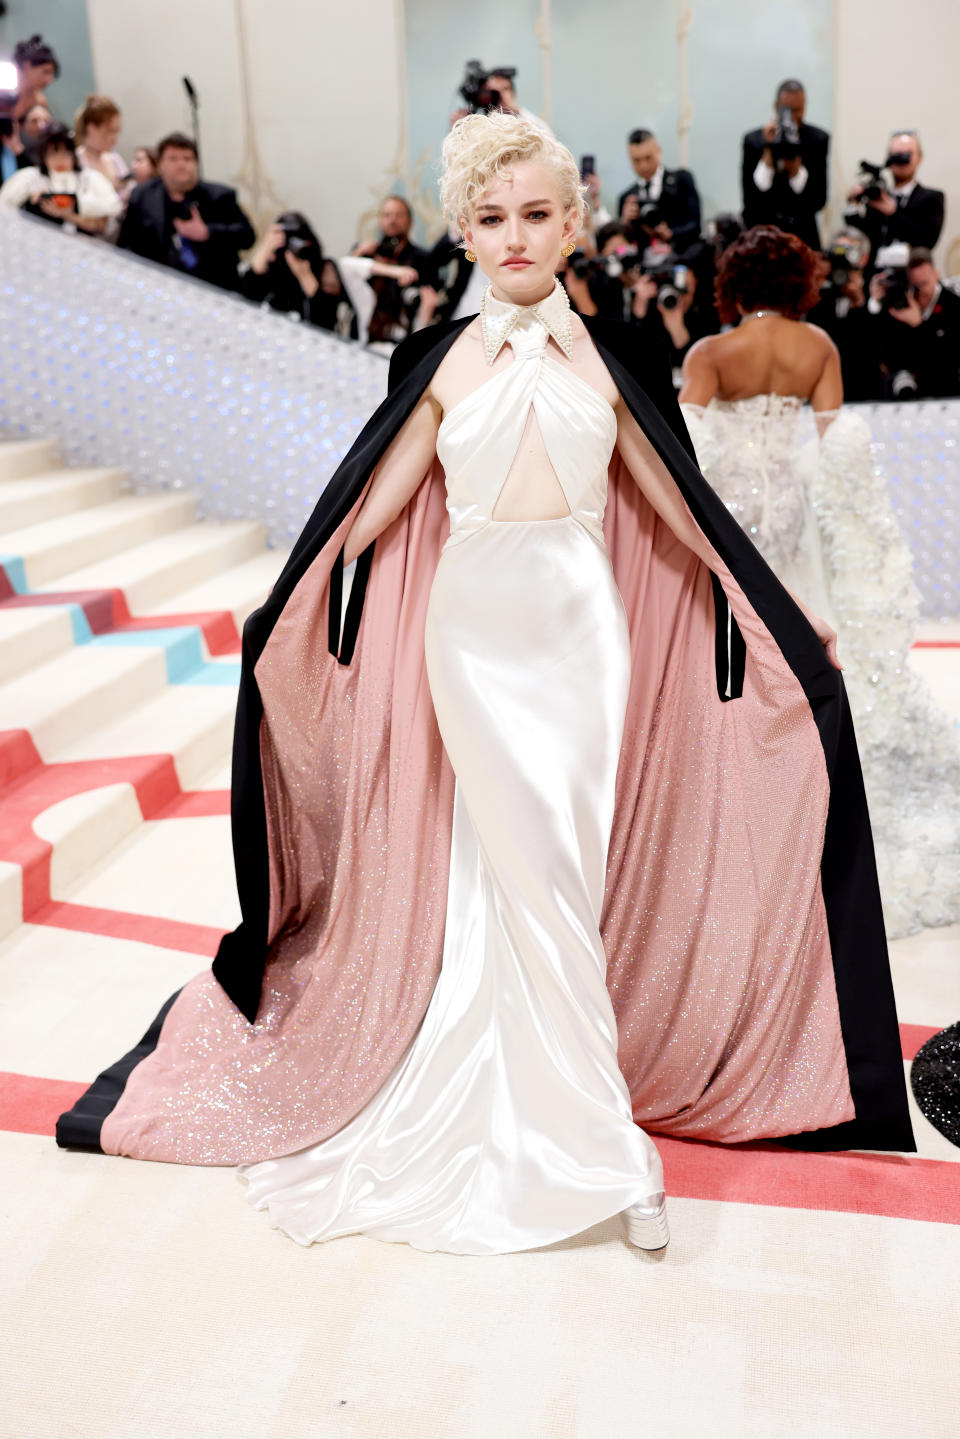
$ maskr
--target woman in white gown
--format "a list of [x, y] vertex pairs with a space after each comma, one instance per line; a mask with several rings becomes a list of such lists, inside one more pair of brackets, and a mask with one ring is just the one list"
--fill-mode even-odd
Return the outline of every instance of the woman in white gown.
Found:
[[837, 627], [867, 789], [888, 935], [896, 938], [924, 927], [953, 923], [960, 915], [960, 746], [953, 724], [938, 709], [906, 661], [920, 615], [910, 553], [903, 540], [883, 480], [872, 455], [870, 431], [862, 416], [841, 408], [843, 395], [838, 354], [827, 334], [801, 319], [818, 297], [819, 259], [798, 238], [760, 225], [743, 235], [723, 254], [718, 268], [717, 297], [722, 317], [737, 328], [699, 342], [687, 355], [680, 401], [702, 471], [789, 590]]
[[[300, 1243], [359, 1233], [432, 1251], [493, 1255], [555, 1243], [622, 1212], [633, 1244], [656, 1250], [668, 1242], [661, 1157], [645, 1130], [728, 1143], [782, 1137], [812, 1147], [909, 1148], [913, 1143], [859, 769], [830, 626], [794, 605], [694, 466], [666, 369], [639, 350], [629, 327], [573, 316], [554, 270], [579, 229], [583, 200], [573, 155], [520, 117], [465, 116], [445, 141], [444, 203], [490, 282], [477, 318], [411, 335], [392, 356], [389, 393], [328, 485], [266, 604], [246, 622], [235, 740], [232, 821], [242, 924], [222, 941], [214, 965], [169, 1000], [139, 1045], [99, 1077], [58, 1124], [58, 1143], [165, 1162], [239, 1165], [249, 1200]], [[344, 565], [356, 561], [351, 591], [343, 605]]]
[[398, 446], [400, 462], [385, 456], [345, 546], [344, 564], [357, 558], [406, 507], [434, 451], [446, 472], [450, 529], [431, 590], [426, 626], [427, 672], [439, 729], [457, 779], [443, 966], [421, 1028], [388, 1082], [338, 1134], [297, 1154], [242, 1168], [250, 1199], [291, 1236], [305, 1243], [357, 1232], [451, 1253], [500, 1253], [548, 1244], [624, 1210], [633, 1243], [659, 1249], [668, 1241], [661, 1160], [650, 1138], [633, 1121], [629, 1092], [617, 1061], [617, 1032], [599, 927], [630, 671], [628, 628], [602, 535], [607, 472], [618, 434], [617, 390], [591, 346], [574, 347], [577, 322], [555, 273], [561, 251], [577, 234], [583, 207], [572, 161], [517, 163], [473, 197], [469, 131], [447, 143], [446, 198], [462, 220], [469, 252], [491, 280], [477, 320], [440, 366]]

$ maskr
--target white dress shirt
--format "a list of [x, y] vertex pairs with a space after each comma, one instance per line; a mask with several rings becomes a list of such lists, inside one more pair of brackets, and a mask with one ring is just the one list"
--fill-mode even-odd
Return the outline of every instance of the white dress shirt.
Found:
[[[775, 167], [767, 163], [761, 155], [754, 172], [753, 179], [758, 190], [765, 192], [772, 188], [775, 172]], [[789, 177], [789, 184], [794, 193], [803, 193], [810, 175], [802, 162], [795, 175]]]

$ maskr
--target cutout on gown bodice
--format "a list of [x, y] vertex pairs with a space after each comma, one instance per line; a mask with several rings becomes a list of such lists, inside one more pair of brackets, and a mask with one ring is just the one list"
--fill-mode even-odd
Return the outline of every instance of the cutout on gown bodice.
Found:
[[536, 521], [563, 517], [571, 512], [561, 483], [552, 464], [537, 420], [535, 408], [531, 403], [517, 451], [493, 507], [492, 518], [496, 521]]
[[608, 468], [616, 441], [617, 419], [611, 404], [591, 385], [547, 353], [548, 330], [532, 311], [521, 314], [506, 340], [515, 355], [512, 362], [461, 400], [443, 418], [437, 436], [437, 453], [445, 471], [451, 534], [449, 543], [455, 543], [489, 523], [551, 520], [571, 515], [601, 541]]

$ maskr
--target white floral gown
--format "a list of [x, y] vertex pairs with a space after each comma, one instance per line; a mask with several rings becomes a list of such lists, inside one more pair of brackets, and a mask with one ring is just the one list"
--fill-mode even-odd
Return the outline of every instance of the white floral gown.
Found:
[[951, 720], [935, 706], [925, 685], [906, 663], [919, 619], [919, 598], [912, 580], [912, 561], [872, 455], [870, 431], [862, 417], [847, 409], [818, 416], [822, 434], [812, 436], [801, 422], [804, 403], [799, 397], [762, 394], [736, 401], [712, 401], [708, 407], [682, 406], [702, 471], [783, 582], [800, 599], [835, 625], [864, 770], [888, 935], [892, 938], [960, 919], [960, 738]]

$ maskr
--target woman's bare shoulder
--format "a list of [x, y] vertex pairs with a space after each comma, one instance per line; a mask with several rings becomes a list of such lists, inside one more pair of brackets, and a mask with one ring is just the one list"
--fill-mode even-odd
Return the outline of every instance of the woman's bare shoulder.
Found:
[[821, 349], [825, 355], [833, 353], [839, 354], [836, 344], [827, 332], [815, 324], [805, 320], [804, 329], [811, 342]]
[[725, 334], [706, 335], [694, 342], [684, 358], [683, 366], [684, 372], [690, 367], [695, 369], [715, 366], [725, 348], [729, 335]]
[[480, 347], [482, 339], [480, 319], [478, 315], [461, 332], [441, 360], [430, 381], [426, 392], [444, 412], [457, 402], [465, 388], [465, 370], [468, 374], [476, 367], [482, 354]]

